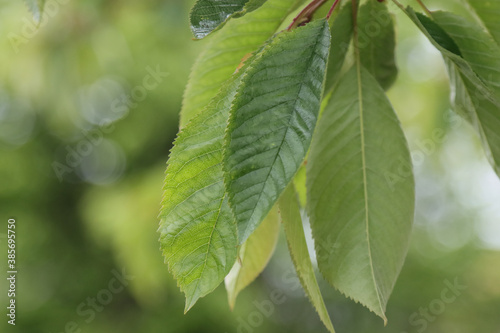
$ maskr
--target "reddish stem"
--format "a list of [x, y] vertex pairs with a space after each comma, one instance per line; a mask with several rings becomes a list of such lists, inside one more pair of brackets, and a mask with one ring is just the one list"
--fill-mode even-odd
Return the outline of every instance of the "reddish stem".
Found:
[[333, 12], [337, 6], [340, 2], [340, 0], [335, 0], [335, 1], [329, 11], [326, 17], [326, 18], [328, 21], [331, 16]]
[[297, 27], [298, 26], [305, 24], [311, 21], [312, 16], [318, 8], [322, 6], [327, 0], [314, 0], [306, 6], [294, 19], [290, 25], [287, 30], [290, 30]]

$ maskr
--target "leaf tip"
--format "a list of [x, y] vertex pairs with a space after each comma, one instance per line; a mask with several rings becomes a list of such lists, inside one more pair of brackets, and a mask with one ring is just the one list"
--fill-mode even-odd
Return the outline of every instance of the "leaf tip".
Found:
[[184, 314], [186, 314], [196, 303], [199, 298], [199, 297], [188, 296], [186, 293], [186, 301], [185, 305]]

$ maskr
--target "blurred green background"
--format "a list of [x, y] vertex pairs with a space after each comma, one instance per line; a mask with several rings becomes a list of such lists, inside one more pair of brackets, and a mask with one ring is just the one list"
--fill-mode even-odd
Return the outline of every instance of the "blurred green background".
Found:
[[[188, 79], [190, 66], [206, 42], [192, 42], [187, 13], [195, 0], [95, 1], [57, 1], [48, 21], [38, 29], [33, 26], [31, 16], [22, 1], [0, 0], [0, 211], [1, 271], [6, 272], [7, 219], [17, 220], [17, 318], [15, 327], [6, 324], [7, 280], [0, 279], [1, 332], [93, 332], [229, 332], [327, 332], [297, 284], [286, 246], [282, 239], [270, 264], [258, 280], [240, 295], [234, 313], [229, 310], [223, 285], [197, 304], [188, 314], [183, 315], [184, 300], [161, 257], [156, 229], [164, 168], [176, 132], [183, 90]], [[398, 20], [398, 59], [401, 75], [389, 95], [401, 119], [413, 153], [417, 185], [417, 212], [410, 252], [387, 308], [388, 325], [364, 308], [347, 299], [320, 280], [329, 311], [338, 333], [471, 332], [500, 333], [500, 182], [486, 161], [478, 140], [470, 126], [451, 114], [446, 73], [440, 56], [408, 20], [391, 6]], [[426, 1], [432, 9], [443, 8], [472, 17], [457, 0]], [[275, 289], [285, 294], [284, 304], [259, 310]], [[160, 77], [155, 88], [145, 89], [143, 81], [152, 70], [167, 73]], [[462, 285], [451, 302], [443, 302], [443, 293], [449, 296], [449, 282]], [[122, 289], [114, 276], [124, 273], [133, 276]], [[106, 304], [92, 307], [89, 303], [94, 297]], [[71, 151], [85, 151], [76, 162]], [[436, 133], [445, 133], [444, 140], [436, 139]]]

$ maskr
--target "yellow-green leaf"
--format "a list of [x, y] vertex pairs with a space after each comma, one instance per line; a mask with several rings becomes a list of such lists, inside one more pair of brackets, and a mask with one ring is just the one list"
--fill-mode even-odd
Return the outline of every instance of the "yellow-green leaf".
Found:
[[327, 310], [317, 282], [307, 245], [298, 203], [293, 185], [291, 183], [284, 192], [279, 201], [280, 214], [284, 225], [288, 246], [294, 266], [302, 286], [307, 296], [316, 310], [321, 320], [330, 333], [335, 333], [334, 328]]
[[498, 45], [500, 45], [500, 1], [496, 0], [467, 0], [467, 1], [477, 14], [480, 19], [488, 30], [491, 35], [495, 40]]
[[278, 239], [280, 226], [277, 209], [272, 209], [268, 215], [261, 224], [240, 248], [239, 254], [239, 258], [225, 279], [225, 284], [228, 295], [229, 304], [232, 310], [235, 304], [236, 299], [239, 293], [258, 277], [267, 265], [275, 249]]
[[232, 75], [246, 55], [259, 49], [264, 42], [274, 34], [288, 14], [296, 8], [303, 0], [268, 0], [262, 7], [236, 20], [230, 20], [223, 29], [206, 40], [201, 42], [206, 44], [193, 66], [183, 99], [183, 104], [180, 115], [180, 126], [184, 127], [195, 115], [202, 111], [219, 90], [222, 84]]
[[222, 162], [223, 140], [230, 107], [246, 67], [222, 87], [221, 91], [209, 104], [204, 111], [198, 115], [183, 129], [179, 133], [171, 152], [166, 173], [162, 206], [160, 216], [161, 220], [159, 229], [161, 246], [165, 259], [179, 286], [186, 296], [186, 312], [192, 307], [198, 299], [212, 292], [223, 280], [234, 264], [237, 253], [237, 231], [235, 222], [229, 207], [223, 184]]

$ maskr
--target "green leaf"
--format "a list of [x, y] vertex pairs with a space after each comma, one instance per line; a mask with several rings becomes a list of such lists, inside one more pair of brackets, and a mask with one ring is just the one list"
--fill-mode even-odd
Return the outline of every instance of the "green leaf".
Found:
[[245, 9], [247, 13], [255, 10], [262, 6], [267, 0], [252, 0], [248, 1], [244, 9]]
[[270, 37], [274, 34], [288, 14], [295, 9], [302, 0], [267, 0], [260, 10], [252, 12], [237, 20], [230, 20], [225, 28], [212, 36], [207, 41], [204, 49], [200, 54], [192, 68], [189, 81], [184, 94], [182, 109], [180, 115], [180, 127], [184, 126], [197, 114], [202, 110], [217, 93], [221, 86], [234, 72], [244, 56], [255, 51]]
[[204, 111], [193, 119], [178, 135], [171, 152], [166, 174], [161, 214], [160, 233], [161, 248], [170, 269], [186, 297], [186, 312], [192, 307], [198, 299], [212, 292], [223, 280], [235, 262], [237, 253], [237, 234], [236, 225], [230, 209], [224, 188], [222, 166], [224, 134], [231, 104], [241, 80], [243, 70], [223, 86], [220, 93], [212, 100]]
[[280, 213], [284, 226], [289, 249], [297, 274], [305, 292], [328, 331], [334, 333], [335, 331], [324, 302], [315, 276], [314, 271], [308, 250], [301, 218], [300, 211], [293, 185], [289, 185], [279, 200], [279, 205]]
[[453, 14], [439, 11], [432, 14], [436, 22], [420, 14], [416, 14], [410, 7], [405, 10], [407, 14], [443, 55], [450, 76], [452, 88], [452, 99], [456, 111], [473, 125], [482, 139], [485, 150], [489, 160], [498, 175], [500, 175], [499, 165], [500, 161], [500, 155], [498, 131], [500, 103], [500, 48], [479, 26]]
[[264, 218], [293, 177], [302, 163], [307, 152], [316, 123], [319, 111], [330, 41], [330, 32], [326, 20], [318, 20], [293, 30], [279, 34], [265, 48], [246, 73], [231, 111], [226, 137], [226, 144], [224, 162], [225, 182], [231, 206], [238, 225], [239, 243], [243, 243]]
[[369, 1], [360, 7], [357, 21], [358, 31], [358, 45], [361, 62], [364, 67], [374, 76], [382, 87], [386, 90], [395, 82], [398, 72], [395, 59], [395, 30], [394, 21], [387, 8], [387, 4], [374, 1]]
[[269, 214], [255, 231], [240, 248], [239, 255], [240, 260], [236, 261], [232, 269], [225, 279], [225, 284], [228, 295], [229, 306], [233, 309], [236, 299], [239, 293], [258, 277], [267, 265], [275, 249], [278, 239], [280, 226], [277, 209], [272, 209]]
[[440, 52], [446, 61], [451, 61], [457, 68], [471, 83], [475, 85], [477, 89], [484, 90], [486, 95], [493, 102], [497, 101], [493, 95], [490, 88], [486, 86], [485, 82], [477, 74], [472, 68], [471, 64], [462, 57], [462, 53], [457, 44], [443, 28], [431, 19], [419, 13], [415, 13], [411, 7], [404, 8], [405, 7], [400, 7]]
[[331, 47], [329, 55], [327, 75], [325, 85], [325, 90], [330, 91], [338, 80], [348, 51], [353, 32], [353, 22], [352, 3], [350, 0], [342, 7], [334, 21], [331, 30]]
[[414, 212], [414, 183], [409, 150], [397, 116], [379, 84], [366, 69], [359, 65], [351, 68], [339, 82], [315, 132], [307, 166], [308, 207], [319, 268], [326, 280], [347, 296], [363, 304], [385, 320], [386, 305], [404, 261], [409, 242]]
[[455, 41], [460, 51], [462, 56], [470, 65], [473, 70], [496, 96], [500, 96], [500, 47], [495, 42], [480, 26], [461, 17], [451, 13], [440, 11], [435, 11], [432, 15], [437, 24]]
[[478, 25], [454, 14], [443, 12], [434, 12], [433, 16], [436, 21], [453, 39], [457, 44], [464, 58], [485, 84], [488, 89], [475, 84], [450, 61], [446, 61], [453, 92], [452, 98], [456, 110], [473, 125], [481, 138], [487, 155], [496, 172], [500, 176], [500, 137], [499, 133], [500, 125], [500, 79], [500, 46]]
[[28, 8], [31, 12], [33, 14], [33, 18], [36, 23], [40, 23], [43, 12], [44, 6], [46, 1], [44, 0], [24, 0]]
[[459, 56], [461, 56], [460, 50], [458, 46], [452, 38], [436, 23], [433, 20], [422, 14], [413, 12], [412, 8], [408, 8], [409, 11], [421, 25], [425, 34], [428, 36], [436, 47], [436, 43], [439, 51], [441, 47], [450, 52]]
[[259, 8], [267, 0], [198, 0], [195, 4], [191, 12], [190, 18], [191, 24], [191, 28], [195, 37], [201, 39], [205, 37], [213, 31], [220, 28], [231, 18], [235, 18], [243, 16], [247, 13]]
[[299, 169], [293, 180], [293, 182], [299, 201], [301, 207], [306, 207], [307, 201], [306, 177], [306, 167], [305, 162]]
[[447, 67], [453, 92], [452, 99], [454, 110], [468, 121], [474, 128], [480, 137], [487, 157], [496, 172], [500, 177], [500, 133], [498, 129], [500, 129], [500, 106], [490, 101], [488, 93], [483, 90], [479, 89], [459, 71], [453, 63], [447, 60]]
[[484, 24], [493, 38], [495, 39], [496, 43], [500, 45], [500, 2], [497, 0], [466, 0], [469, 4], [474, 10], [480, 19]]

